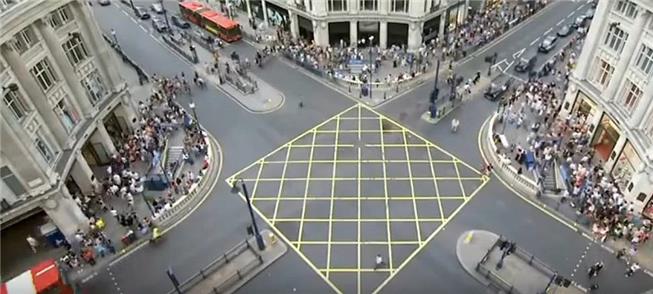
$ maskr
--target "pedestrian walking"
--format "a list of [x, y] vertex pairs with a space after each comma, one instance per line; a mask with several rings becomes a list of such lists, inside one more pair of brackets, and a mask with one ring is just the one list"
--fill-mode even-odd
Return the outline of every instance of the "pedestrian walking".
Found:
[[37, 240], [30, 235], [29, 234], [26, 238], [26, 240], [30, 247], [33, 252], [33, 253], [37, 253], [37, 248], [39, 244]]
[[603, 266], [604, 266], [602, 261], [598, 262], [597, 262], [588, 269], [588, 277], [591, 278], [598, 276], [599, 272], [602, 270]]
[[374, 270], [376, 270], [385, 266], [387, 264], [384, 261], [382, 256], [380, 255], [382, 254], [377, 254], [375, 258], [375, 263]]
[[641, 268], [638, 263], [634, 262], [628, 267], [625, 273], [626, 278], [627, 277], [630, 277], [637, 271]]
[[451, 131], [455, 133], [455, 131], [456, 133], [459, 126], [460, 122], [455, 117], [453, 120], [452, 118], [451, 125]]
[[624, 248], [621, 249], [616, 252], [616, 258], [619, 260], [623, 259], [623, 258], [626, 254], [626, 249]]

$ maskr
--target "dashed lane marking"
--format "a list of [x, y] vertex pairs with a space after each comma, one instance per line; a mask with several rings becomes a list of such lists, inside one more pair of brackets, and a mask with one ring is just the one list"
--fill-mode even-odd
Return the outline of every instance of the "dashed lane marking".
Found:
[[549, 34], [553, 29], [554, 28], [550, 28], [542, 34], [544, 35], [542, 36], [545, 36]]
[[562, 23], [563, 25], [564, 19], [561, 19], [561, 20], [557, 22], [556, 26], [560, 26]]
[[566, 17], [567, 18], [569, 18], [573, 16], [575, 12], [576, 11], [573, 11], [569, 13]]
[[532, 41], [529, 45], [532, 46], [541, 38], [539, 37], [538, 37]]

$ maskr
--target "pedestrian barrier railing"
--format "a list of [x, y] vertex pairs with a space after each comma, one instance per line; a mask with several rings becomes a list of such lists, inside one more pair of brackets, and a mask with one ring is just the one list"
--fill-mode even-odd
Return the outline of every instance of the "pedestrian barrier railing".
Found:
[[475, 270], [490, 282], [487, 285], [487, 287], [498, 293], [512, 293], [519, 294], [520, 292], [514, 289], [513, 285], [506, 281], [495, 273], [490, 269], [486, 268], [489, 257], [492, 251], [499, 246], [500, 242], [505, 241], [501, 235], [492, 245], [486, 252], [481, 260], [476, 264]]
[[[498, 166], [500, 167], [503, 172], [507, 173], [509, 177], [513, 179], [523, 186], [525, 186], [531, 191], [536, 191], [540, 190], [539, 186], [536, 182], [529, 178], [523, 175], [519, 174], [516, 168], [509, 164], [505, 164], [504, 162], [498, 162]], [[492, 158], [496, 157], [496, 154], [500, 154], [501, 152], [494, 140], [495, 131], [494, 131], [499, 115], [498, 113], [494, 113], [489, 122], [490, 126], [489, 131], [485, 139], [488, 146], [491, 146], [491, 150], [488, 150], [493, 154], [488, 157]], [[494, 159], [497, 161], [498, 161], [498, 159]]]
[[195, 57], [188, 52], [184, 49], [180, 47], [179, 46], [175, 41], [171, 40], [169, 36], [165, 35], [162, 35], [162, 38], [166, 44], [167, 44], [174, 50], [187, 60], [192, 63], [196, 63], [198, 62]]
[[138, 75], [140, 84], [146, 83], [149, 79], [148, 75], [145, 72], [138, 64], [123, 52], [121, 47], [110, 38], [110, 37], [103, 33], [102, 35], [105, 41], [110, 44], [113, 49], [118, 53], [123, 61], [133, 67], [137, 74]]
[[[182, 293], [190, 289], [230, 262], [244, 252], [248, 250], [252, 252], [256, 258], [237, 270], [220, 285], [218, 285], [211, 290], [214, 293], [224, 293], [224, 291], [232, 286], [259, 265], [263, 263], [263, 259], [259, 252], [253, 248], [248, 239], [246, 239], [231, 248], [205, 266], [193, 275], [180, 284], [179, 287]], [[175, 294], [176, 290], [172, 289], [168, 294]]]

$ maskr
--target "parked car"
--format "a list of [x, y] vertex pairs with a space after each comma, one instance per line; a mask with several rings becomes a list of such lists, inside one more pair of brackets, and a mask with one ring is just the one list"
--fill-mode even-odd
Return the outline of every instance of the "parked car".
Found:
[[492, 83], [485, 92], [484, 95], [485, 98], [491, 101], [496, 101], [502, 98], [504, 94], [506, 94], [510, 88], [511, 83], [512, 85], [513, 79], [511, 78], [502, 85], [497, 85], [499, 84]]
[[591, 8], [589, 9], [588, 9], [584, 15], [584, 17], [587, 19], [591, 19], [589, 20], [593, 19], [595, 13], [595, 9]]
[[98, 0], [98, 4], [102, 6], [107, 6], [111, 5], [110, 0]]
[[168, 29], [168, 28], [164, 20], [156, 17], [152, 18], [152, 24], [155, 30], [160, 33], [166, 32]]
[[183, 19], [175, 15], [171, 16], [171, 18], [172, 24], [182, 29], [188, 29], [191, 27], [190, 23], [189, 23]]
[[150, 5], [152, 11], [158, 14], [162, 14], [164, 13], [164, 9], [160, 3], [154, 3]]
[[120, 0], [120, 2], [126, 5], [131, 5], [130, 1], [128, 0]]
[[135, 6], [134, 9], [135, 15], [142, 20], [145, 20], [150, 19], [150, 15], [144, 8], [137, 6]]
[[572, 31], [570, 27], [571, 26], [565, 25], [560, 28], [560, 29], [556, 34], [561, 37], [565, 37], [571, 34]]
[[557, 42], [557, 36], [553, 35], [548, 35], [542, 42], [539, 47], [538, 49], [540, 52], [547, 53], [556, 46]]

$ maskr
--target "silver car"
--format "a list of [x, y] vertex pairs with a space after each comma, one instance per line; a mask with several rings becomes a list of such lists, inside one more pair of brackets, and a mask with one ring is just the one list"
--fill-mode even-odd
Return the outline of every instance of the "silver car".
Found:
[[152, 3], [150, 7], [152, 11], [158, 14], [162, 14], [164, 13], [164, 9], [162, 5], [159, 3]]

